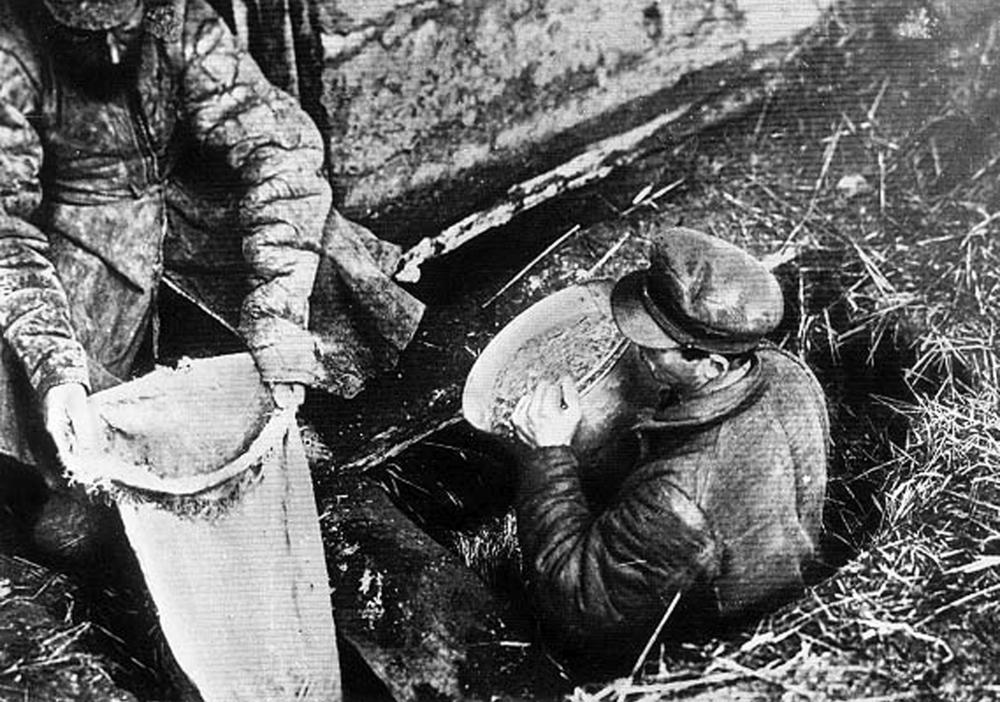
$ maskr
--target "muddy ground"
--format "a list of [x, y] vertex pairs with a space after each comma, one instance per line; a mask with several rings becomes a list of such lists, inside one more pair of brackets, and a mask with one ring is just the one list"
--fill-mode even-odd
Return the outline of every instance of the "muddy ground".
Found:
[[[910, 399], [916, 389], [942, 382], [932, 369], [914, 384], [904, 383], [905, 370], [914, 366], [922, 319], [889, 325], [867, 294], [885, 237], [898, 249], [936, 238], [938, 223], [924, 205], [968, 188], [978, 203], [994, 203], [996, 136], [988, 31], [956, 48], [948, 27], [915, 12], [876, 20], [861, 14], [833, 18], [796, 61], [791, 86], [720, 129], [676, 142], [665, 137], [662, 149], [596, 187], [561, 198], [429, 267], [414, 291], [429, 304], [426, 320], [396, 373], [377, 380], [351, 402], [311, 394], [304, 411], [349, 689], [355, 699], [383, 699], [390, 692], [407, 699], [557, 698], [579, 686], [615, 676], [573, 669], [540, 639], [517, 580], [517, 555], [507, 514], [512, 487], [508, 450], [469, 430], [458, 418], [460, 387], [469, 368], [494, 333], [527, 304], [588, 274], [614, 278], [644, 260], [643, 234], [666, 223], [709, 230], [764, 257], [784, 248], [794, 254], [776, 269], [789, 303], [789, 315], [772, 340], [806, 357], [823, 382], [833, 413], [836, 457], [826, 551], [828, 575], [863, 549], [882, 526], [881, 467], [907, 430], [905, 419], [875, 398]], [[110, 578], [80, 590], [73, 579], [7, 559], [0, 573], [0, 699], [93, 699], [169, 699], [175, 692], [141, 606], [142, 596]], [[215, 334], [210, 325], [192, 327], [188, 310], [177, 302], [163, 322], [179, 353], [189, 339]], [[490, 305], [487, 301], [551, 241], [577, 223], [582, 229]], [[968, 663], [972, 678], [995, 681], [994, 647]], [[754, 693], [733, 691], [733, 699], [779, 698], [790, 690], [765, 686]], [[890, 678], [873, 682], [865, 694], [892, 696], [897, 687]], [[678, 666], [701, 654], [681, 646], [663, 659]], [[933, 264], [914, 270], [930, 287], [938, 284]], [[640, 198], [678, 181], [679, 185], [653, 202]], [[975, 36], [959, 17], [952, 25]], [[365, 576], [380, 589], [359, 588]], [[219, 336], [218, 351], [231, 343]]]

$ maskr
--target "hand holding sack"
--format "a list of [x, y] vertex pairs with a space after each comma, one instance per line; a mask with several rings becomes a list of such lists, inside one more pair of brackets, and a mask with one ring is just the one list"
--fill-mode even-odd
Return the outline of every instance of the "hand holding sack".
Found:
[[157, 610], [164, 635], [177, 661], [206, 702], [340, 700], [339, 670], [328, 578], [309, 470], [294, 416], [304, 388], [295, 384], [263, 385], [249, 353], [193, 361], [177, 370], [162, 369], [89, 398], [99, 426], [98, 451], [71, 454], [70, 477], [90, 489], [113, 497]]
[[[59, 457], [64, 465], [72, 462], [72, 455], [87, 453], [94, 450], [98, 442], [96, 423], [87, 401], [87, 390], [83, 385], [76, 383], [67, 383], [54, 386], [46, 392], [43, 402], [43, 410], [45, 427], [52, 439]], [[42, 471], [50, 488], [55, 488], [51, 474]]]

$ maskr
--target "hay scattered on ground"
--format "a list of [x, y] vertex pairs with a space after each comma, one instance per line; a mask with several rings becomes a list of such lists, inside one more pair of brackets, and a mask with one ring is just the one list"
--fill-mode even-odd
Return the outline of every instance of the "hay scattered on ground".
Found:
[[0, 700], [51, 700], [92, 699], [104, 702], [134, 702], [135, 697], [121, 689], [111, 680], [115, 667], [105, 656], [94, 652], [96, 642], [107, 636], [107, 632], [89, 620], [77, 621], [75, 615], [77, 592], [67, 579], [21, 558], [0, 555]]
[[997, 79], [994, 41], [975, 44], [964, 74], [944, 62], [945, 45], [939, 33], [894, 33], [913, 13], [885, 26], [848, 13], [833, 17], [817, 47], [802, 54], [800, 93], [776, 96], [755, 119], [678, 147], [672, 154], [689, 162], [685, 197], [661, 208], [666, 214], [734, 240], [761, 255], [795, 253], [777, 272], [797, 303], [778, 341], [809, 359], [830, 391], [837, 452], [831, 520], [850, 560], [834, 575], [810, 588], [805, 597], [759, 623], [751, 632], [652, 654], [638, 677], [577, 689], [575, 701], [914, 699], [980, 700], [1000, 695], [1000, 400], [996, 320], [1000, 320], [1000, 187], [1000, 145], [988, 119], [994, 108], [964, 88]]
[[[840, 11], [799, 52], [791, 90], [773, 96], [749, 119], [674, 145], [613, 180], [588, 197], [606, 201], [615, 227], [590, 226], [573, 240], [593, 245], [592, 258], [582, 269], [613, 277], [633, 266], [644, 235], [664, 223], [689, 225], [728, 238], [774, 264], [790, 307], [774, 341], [806, 358], [825, 386], [831, 407], [835, 440], [825, 553], [830, 571], [803, 596], [744, 632], [694, 643], [657, 645], [634, 677], [579, 687], [571, 697], [579, 702], [686, 700], [977, 700], [1000, 696], [1000, 480], [1000, 374], [996, 327], [1000, 314], [1000, 187], [1000, 134], [995, 127], [999, 31], [986, 31], [951, 52], [937, 19], [900, 1], [896, 14]], [[513, 520], [509, 517], [457, 535], [452, 543], [467, 563], [489, 581], [518, 566]], [[557, 250], [546, 265], [517, 283], [535, 290], [581, 265], [565, 250]], [[669, 187], [669, 194], [649, 204], [642, 197]]]
[[453, 547], [465, 565], [482, 578], [487, 584], [495, 587], [505, 585], [505, 579], [522, 579], [521, 551], [517, 537], [517, 526], [515, 514], [512, 511], [487, 521], [474, 530], [456, 532], [453, 538]]

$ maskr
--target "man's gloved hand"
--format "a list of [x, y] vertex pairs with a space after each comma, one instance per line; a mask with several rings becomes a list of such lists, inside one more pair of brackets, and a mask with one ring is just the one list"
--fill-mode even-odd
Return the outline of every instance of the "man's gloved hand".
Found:
[[45, 427], [52, 438], [60, 460], [66, 465], [76, 456], [98, 448], [97, 423], [87, 401], [87, 389], [79, 383], [66, 383], [51, 387], [43, 399], [43, 411]]
[[563, 377], [558, 385], [547, 381], [542, 381], [531, 394], [521, 398], [511, 416], [511, 422], [519, 438], [533, 448], [570, 445], [582, 416], [578, 391], [571, 379]]
[[275, 405], [280, 409], [296, 409], [303, 403], [305, 395], [305, 385], [298, 383], [271, 383], [270, 387]]

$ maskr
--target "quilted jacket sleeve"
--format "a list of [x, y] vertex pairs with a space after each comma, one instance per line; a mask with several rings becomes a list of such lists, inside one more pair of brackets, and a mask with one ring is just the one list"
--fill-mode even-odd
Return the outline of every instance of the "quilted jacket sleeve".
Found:
[[89, 387], [86, 355], [72, 328], [66, 292], [46, 254], [49, 246], [45, 233], [29, 223], [42, 198], [39, 177], [43, 154], [39, 136], [26, 118], [40, 99], [38, 82], [28, 63], [30, 54], [0, 23], [0, 326], [4, 339], [24, 365], [27, 375], [39, 398], [52, 386], [64, 383], [77, 382]]
[[601, 514], [593, 514], [581, 489], [577, 461], [569, 447], [551, 447], [534, 450], [522, 467], [517, 503], [518, 530], [530, 587], [543, 620], [562, 642], [588, 645], [621, 635], [650, 636], [676, 593], [711, 579], [718, 570], [721, 551], [701, 510], [673, 483], [671, 466], [653, 463], [641, 467], [624, 483], [617, 499]]
[[240, 224], [245, 233], [243, 252], [252, 270], [251, 289], [242, 306], [240, 327], [265, 382], [309, 382], [314, 342], [308, 331], [308, 301], [318, 264], [322, 229], [331, 204], [330, 187], [321, 171], [324, 157], [323, 144], [317, 128], [294, 99], [270, 84], [250, 56], [240, 48], [220, 17], [202, 0], [188, 0], [183, 25], [182, 50], [182, 105], [190, 132], [207, 155], [222, 157], [245, 189], [239, 204]]

